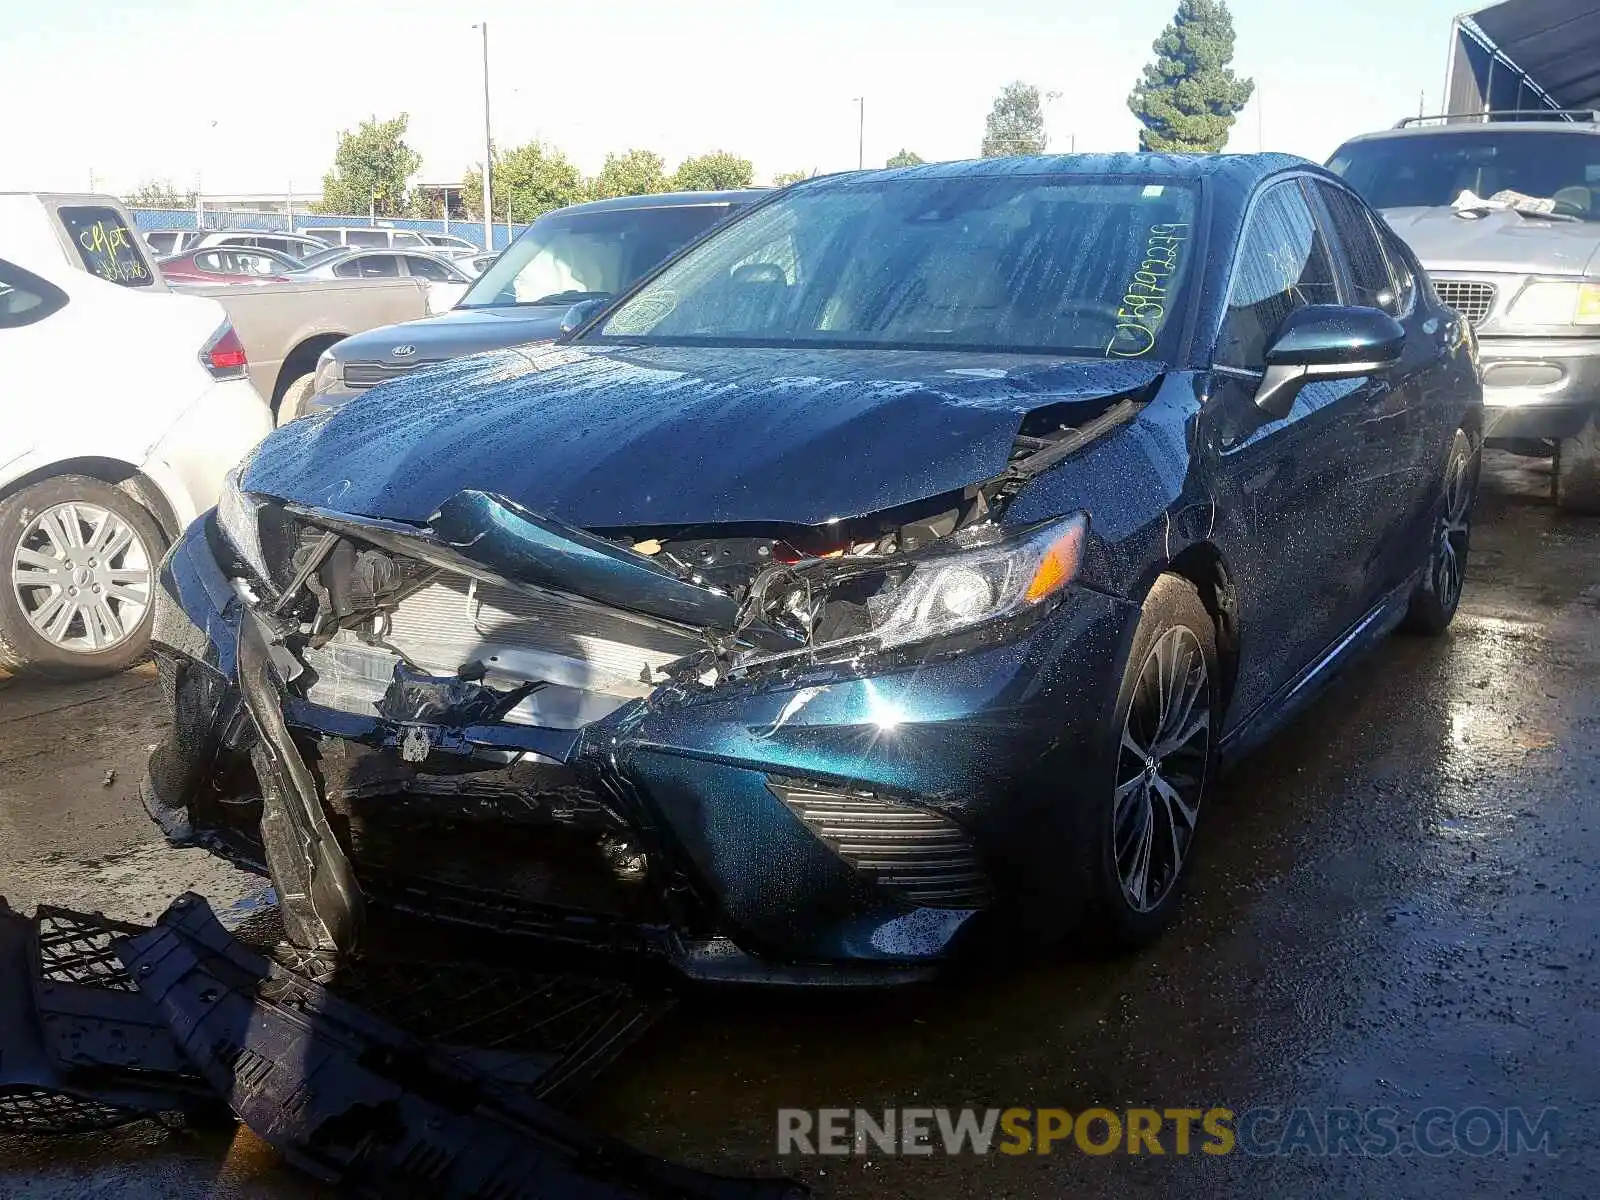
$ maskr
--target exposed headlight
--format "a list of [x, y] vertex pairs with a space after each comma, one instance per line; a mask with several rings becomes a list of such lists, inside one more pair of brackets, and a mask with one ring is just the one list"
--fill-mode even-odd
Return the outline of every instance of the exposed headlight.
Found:
[[331, 347], [323, 351], [317, 361], [313, 385], [313, 395], [320, 395], [342, 384], [341, 364], [336, 360]]
[[1533, 281], [1519, 294], [1508, 311], [1507, 322], [1528, 326], [1571, 326], [1600, 325], [1600, 284], [1550, 281]]
[[[809, 649], [844, 648], [883, 649], [931, 639], [1037, 608], [1056, 598], [1076, 576], [1087, 531], [1087, 519], [1082, 513], [1048, 521], [1006, 538], [993, 530], [953, 535], [937, 545], [936, 552], [857, 565], [841, 559], [835, 574], [817, 575], [797, 571], [799, 583], [773, 600], [787, 615], [810, 628]], [[759, 651], [742, 660], [751, 663], [778, 656]]]
[[221, 534], [262, 582], [271, 580], [261, 545], [259, 515], [263, 502], [255, 497], [239, 490], [239, 468], [228, 472], [223, 482], [216, 509], [216, 521]]

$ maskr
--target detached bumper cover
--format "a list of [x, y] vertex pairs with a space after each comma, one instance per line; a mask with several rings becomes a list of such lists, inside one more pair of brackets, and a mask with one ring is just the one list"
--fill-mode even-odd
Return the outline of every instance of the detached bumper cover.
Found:
[[[1062, 877], [1067, 815], [1109, 767], [1096, 754], [1135, 607], [1090, 589], [1073, 589], [1058, 610], [1013, 635], [976, 639], [957, 653], [872, 667], [817, 664], [687, 692], [670, 685], [576, 731], [505, 723], [425, 729], [429, 749], [456, 753], [531, 750], [578, 770], [628, 822], [663, 874], [681, 918], [668, 927], [641, 928], [459, 892], [435, 896], [357, 871], [349, 910], [385, 891], [408, 909], [493, 927], [570, 935], [587, 928], [600, 944], [642, 946], [698, 978], [835, 983], [914, 977], [956, 952], [980, 923], [1028, 938], [1030, 923], [1073, 902], [1079, 882]], [[198, 840], [242, 857], [218, 830], [214, 774], [221, 758], [252, 753], [264, 794], [263, 815], [291, 810], [312, 821], [319, 798], [290, 804], [282, 780], [294, 780], [296, 747], [340, 739], [397, 752], [416, 725], [315, 706], [262, 680], [240, 643], [244, 606], [223, 577], [197, 524], [163, 563], [155, 638], [178, 716], [170, 737], [153, 753], [144, 801], [172, 838]], [[343, 879], [349, 866], [334, 839], [299, 828], [291, 834], [325, 884]], [[240, 711], [239, 682], [256, 680], [249, 711], [264, 708], [263, 749]], [[872, 815], [878, 831], [863, 840], [828, 814]], [[348, 938], [325, 916], [309, 944], [348, 948]], [[287, 874], [285, 892], [313, 894], [312, 880]], [[786, 787], [813, 797], [803, 806], [785, 800]], [[884, 826], [904, 831], [904, 840], [889, 845]], [[933, 869], [954, 856], [952, 873]]]
[[[444, 1049], [417, 1039], [235, 942], [198, 895], [178, 897], [152, 930], [54, 910], [31, 921], [0, 908], [0, 1130], [26, 1133], [77, 1133], [222, 1099], [242, 1121], [299, 1169], [367, 1196], [430, 1195], [446, 1200], [536, 1197], [758, 1200], [805, 1196], [805, 1189], [788, 1181], [726, 1178], [685, 1169], [589, 1131], [539, 1098], [571, 1071], [509, 1068], [501, 1056]], [[50, 923], [66, 923], [77, 954], [70, 965], [40, 948], [61, 935]]]

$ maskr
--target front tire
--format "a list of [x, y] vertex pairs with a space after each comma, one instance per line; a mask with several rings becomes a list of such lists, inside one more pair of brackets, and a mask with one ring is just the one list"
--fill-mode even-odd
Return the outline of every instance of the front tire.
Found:
[[1110, 758], [1116, 764], [1108, 789], [1098, 802], [1085, 805], [1084, 843], [1092, 852], [1091, 936], [1110, 950], [1131, 949], [1149, 942], [1167, 927], [1175, 915], [1193, 858], [1198, 822], [1214, 769], [1220, 707], [1215, 624], [1192, 583], [1178, 575], [1162, 575], [1145, 600], [1114, 709]]
[[118, 488], [87, 476], [63, 475], [29, 485], [0, 503], [0, 668], [58, 678], [87, 678], [124, 670], [146, 654], [153, 620], [155, 572], [166, 545], [156, 521], [140, 504]]
[[1439, 486], [1424, 578], [1411, 597], [1403, 628], [1425, 636], [1440, 636], [1450, 624], [1460, 603], [1481, 471], [1481, 451], [1472, 436], [1464, 429], [1457, 429]]
[[1596, 415], [1591, 414], [1583, 429], [1574, 437], [1559, 439], [1553, 469], [1554, 498], [1559, 509], [1566, 512], [1589, 515], [1600, 514], [1600, 426]]

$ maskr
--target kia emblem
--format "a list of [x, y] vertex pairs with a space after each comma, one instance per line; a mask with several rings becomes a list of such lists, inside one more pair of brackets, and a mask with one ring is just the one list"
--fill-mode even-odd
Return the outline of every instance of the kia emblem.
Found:
[[393, 348], [391, 352], [392, 356], [396, 358], [407, 358], [412, 356], [416, 353], [416, 349], [414, 345], [401, 345]]

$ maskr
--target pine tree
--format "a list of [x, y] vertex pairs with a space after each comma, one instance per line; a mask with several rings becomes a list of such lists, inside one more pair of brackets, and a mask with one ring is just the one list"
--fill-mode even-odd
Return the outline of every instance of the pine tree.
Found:
[[1139, 147], [1146, 151], [1204, 153], [1222, 150], [1237, 114], [1249, 100], [1254, 88], [1253, 80], [1237, 78], [1230, 66], [1236, 42], [1232, 19], [1224, 0], [1180, 0], [1174, 19], [1153, 44], [1156, 60], [1147, 65], [1127, 104], [1143, 125]]
[[986, 121], [986, 128], [981, 147], [981, 157], [988, 158], [1015, 155], [1038, 155], [1044, 152], [1047, 140], [1044, 127], [1039, 88], [1019, 81], [1006, 85], [996, 98]]

